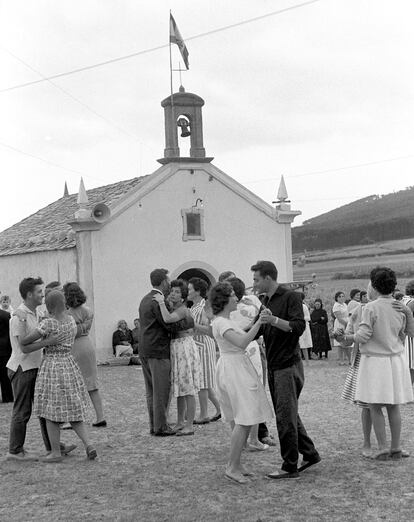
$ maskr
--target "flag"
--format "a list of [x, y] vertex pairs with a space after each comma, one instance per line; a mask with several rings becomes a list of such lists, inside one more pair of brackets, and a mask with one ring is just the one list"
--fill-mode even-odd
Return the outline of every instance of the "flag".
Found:
[[188, 59], [189, 55], [187, 48], [177, 26], [177, 25], [171, 13], [170, 14], [170, 43], [177, 44], [185, 64], [187, 71], [189, 68], [189, 63]]

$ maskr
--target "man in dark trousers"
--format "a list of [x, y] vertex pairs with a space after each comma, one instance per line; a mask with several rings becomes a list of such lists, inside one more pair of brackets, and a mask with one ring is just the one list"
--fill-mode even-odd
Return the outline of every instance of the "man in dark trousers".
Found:
[[[268, 367], [269, 387], [275, 412], [280, 445], [280, 449], [283, 462], [281, 469], [267, 476], [272, 479], [293, 478], [298, 478], [300, 472], [319, 462], [320, 457], [312, 441], [308, 435], [298, 413], [298, 400], [304, 384], [304, 374], [298, 341], [305, 328], [305, 323], [301, 296], [296, 292], [288, 290], [279, 285], [277, 281], [278, 272], [275, 265], [269, 261], [259, 261], [250, 268], [253, 272], [254, 289], [260, 294], [265, 294], [262, 302], [265, 308], [260, 315], [266, 323], [262, 327], [259, 333], [263, 335], [265, 344]], [[298, 469], [298, 462], [299, 452], [303, 457], [303, 461]]]
[[7, 372], [6, 366], [12, 351], [9, 334], [9, 328], [10, 314], [0, 308], [0, 382], [2, 401], [4, 403], [9, 402], [13, 402], [13, 396], [12, 387]]
[[150, 275], [152, 289], [142, 300], [139, 307], [139, 316], [141, 328], [141, 336], [138, 348], [145, 382], [147, 403], [150, 423], [150, 435], [165, 436], [175, 435], [175, 431], [170, 428], [167, 422], [167, 417], [170, 389], [170, 373], [171, 369], [170, 358], [170, 331], [174, 331], [174, 325], [168, 325], [163, 321], [158, 303], [152, 297], [157, 293], [167, 296], [170, 287], [167, 269], [154, 269]]

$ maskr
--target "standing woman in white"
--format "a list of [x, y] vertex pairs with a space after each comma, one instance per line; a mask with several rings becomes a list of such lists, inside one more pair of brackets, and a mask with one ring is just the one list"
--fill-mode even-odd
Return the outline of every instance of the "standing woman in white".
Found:
[[223, 420], [231, 424], [232, 430], [229, 460], [226, 468], [225, 477], [239, 484], [248, 483], [246, 477], [253, 475], [241, 465], [240, 461], [242, 449], [245, 445], [252, 426], [270, 420], [273, 415], [261, 380], [245, 350], [251, 341], [256, 337], [261, 325], [260, 320], [255, 323], [248, 333], [244, 332], [235, 322], [230, 320], [230, 313], [237, 309], [237, 299], [232, 287], [228, 282], [218, 283], [211, 289], [209, 301], [215, 318], [212, 322], [212, 330], [219, 347], [220, 355], [217, 365], [217, 392], [221, 408]]
[[[371, 414], [372, 421], [378, 444], [378, 452], [373, 455], [375, 460], [401, 459], [402, 453], [400, 444], [401, 420], [399, 405], [413, 401], [413, 393], [408, 365], [405, 357], [403, 340], [405, 334], [414, 335], [414, 319], [409, 309], [403, 305], [403, 314], [393, 307], [394, 300], [392, 294], [396, 286], [396, 275], [390, 268], [378, 267], [371, 271], [368, 289], [368, 297], [375, 300], [365, 305], [359, 327], [355, 334], [342, 336], [345, 341], [351, 341], [359, 343], [361, 358], [356, 387], [355, 400], [368, 403]], [[388, 416], [391, 434], [391, 446], [387, 445], [383, 407], [386, 407]]]

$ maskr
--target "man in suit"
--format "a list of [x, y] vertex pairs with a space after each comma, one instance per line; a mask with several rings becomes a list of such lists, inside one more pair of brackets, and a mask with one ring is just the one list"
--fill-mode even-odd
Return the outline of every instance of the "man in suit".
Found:
[[7, 368], [6, 366], [12, 351], [9, 334], [9, 328], [10, 314], [6, 311], [0, 309], [0, 382], [2, 401], [4, 403], [9, 402], [13, 402], [13, 396], [12, 387], [7, 372]]
[[138, 349], [143, 371], [146, 390], [147, 405], [150, 424], [150, 435], [165, 436], [175, 435], [175, 431], [170, 428], [167, 422], [167, 417], [170, 389], [170, 373], [171, 369], [170, 358], [170, 331], [174, 329], [174, 325], [168, 325], [163, 321], [158, 303], [152, 297], [157, 293], [167, 296], [170, 286], [168, 275], [168, 270], [160, 268], [152, 271], [150, 277], [152, 289], [142, 300], [139, 307], [139, 316], [141, 328], [141, 336]]

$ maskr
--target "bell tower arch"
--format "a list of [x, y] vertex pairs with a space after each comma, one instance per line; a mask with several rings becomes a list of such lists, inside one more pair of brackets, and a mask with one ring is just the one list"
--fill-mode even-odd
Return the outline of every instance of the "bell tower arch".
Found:
[[[160, 104], [164, 109], [165, 133], [165, 142], [164, 157], [158, 160], [162, 164], [166, 164], [172, 162], [195, 162], [208, 163], [212, 161], [213, 157], [206, 157], [203, 139], [202, 108], [204, 104], [204, 100], [196, 94], [185, 92], [184, 87], [180, 86], [179, 92], [165, 98]], [[190, 157], [181, 157], [178, 142], [178, 134], [180, 128], [182, 138], [190, 137]]]

